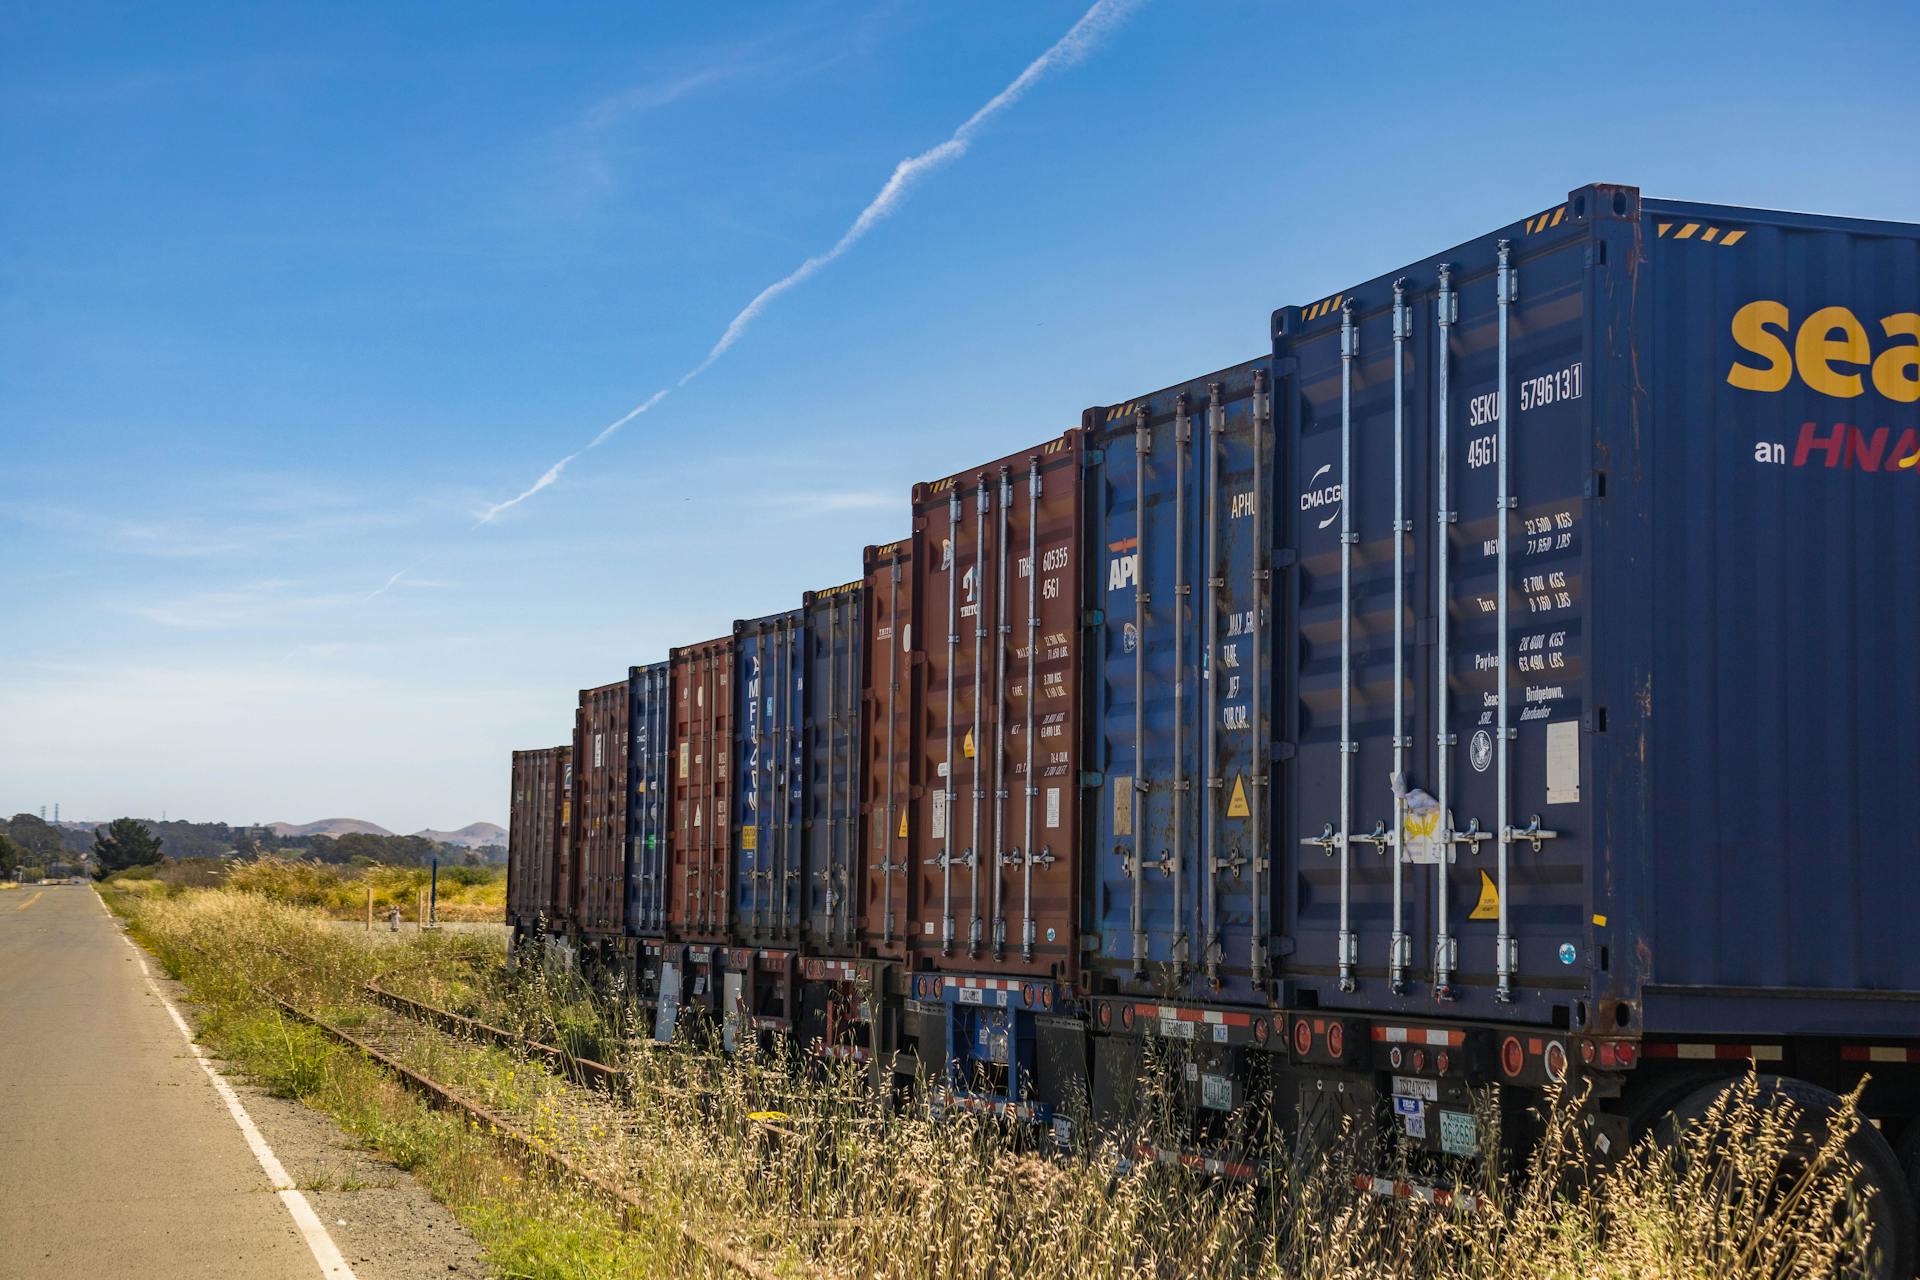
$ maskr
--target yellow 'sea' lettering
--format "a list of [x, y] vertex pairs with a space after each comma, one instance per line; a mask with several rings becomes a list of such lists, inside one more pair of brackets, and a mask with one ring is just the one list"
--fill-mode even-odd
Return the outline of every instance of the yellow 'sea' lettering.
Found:
[[1895, 343], [1876, 354], [1867, 328], [1849, 307], [1827, 306], [1808, 314], [1795, 333], [1791, 314], [1784, 302], [1758, 299], [1740, 308], [1732, 318], [1731, 335], [1740, 349], [1755, 359], [1752, 363], [1736, 360], [1727, 373], [1727, 383], [1740, 389], [1768, 393], [1784, 392], [1793, 380], [1796, 363], [1801, 380], [1811, 391], [1846, 400], [1864, 395], [1868, 370], [1876, 393], [1896, 403], [1920, 403], [1920, 312], [1901, 312], [1880, 318], [1880, 330]]
[[1881, 323], [1885, 334], [1890, 338], [1904, 337], [1916, 340], [1888, 348], [1874, 361], [1872, 377], [1876, 390], [1890, 400], [1903, 403], [1920, 402], [1920, 313], [1909, 312], [1885, 317]]
[[1865, 366], [1873, 357], [1866, 332], [1850, 309], [1835, 306], [1823, 308], [1813, 313], [1802, 323], [1796, 339], [1795, 354], [1802, 380], [1815, 391], [1839, 398], [1856, 398], [1864, 392], [1864, 381], [1858, 374], [1835, 371], [1834, 363], [1838, 361]]
[[1775, 301], [1759, 300], [1740, 307], [1732, 320], [1732, 335], [1741, 348], [1768, 361], [1766, 369], [1736, 363], [1729, 372], [1727, 381], [1737, 388], [1761, 392], [1779, 392], [1786, 388], [1792, 377], [1792, 358], [1784, 342], [1772, 330], [1786, 331], [1790, 324], [1790, 314], [1785, 304]]

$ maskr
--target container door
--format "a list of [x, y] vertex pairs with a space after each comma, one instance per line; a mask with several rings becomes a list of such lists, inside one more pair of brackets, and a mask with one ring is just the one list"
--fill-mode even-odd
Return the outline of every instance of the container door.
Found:
[[1537, 1019], [1588, 985], [1577, 942], [1584, 939], [1589, 850], [1581, 781], [1582, 722], [1586, 712], [1586, 483], [1593, 467], [1586, 389], [1587, 239], [1582, 235], [1534, 253], [1518, 238], [1464, 280], [1451, 350], [1448, 456], [1448, 571], [1441, 619], [1447, 631], [1449, 803], [1463, 866], [1451, 880], [1443, 918], [1458, 954], [1448, 976], [1495, 1006]]
[[1323, 1004], [1395, 1005], [1424, 991], [1433, 957], [1432, 895], [1442, 862], [1434, 806], [1434, 669], [1429, 591], [1434, 533], [1432, 450], [1435, 295], [1411, 280], [1376, 297], [1330, 300], [1287, 319], [1280, 346], [1293, 362], [1280, 396], [1290, 423], [1280, 499], [1294, 561], [1287, 573], [1291, 615], [1280, 669], [1290, 676], [1285, 702], [1293, 756], [1286, 769], [1288, 821], [1278, 854], [1290, 869], [1284, 903], [1286, 968], [1296, 995], [1310, 993]]
[[1267, 983], [1272, 815], [1268, 776], [1272, 655], [1266, 511], [1273, 453], [1270, 401], [1264, 368], [1248, 376], [1211, 381], [1192, 398], [1205, 437], [1195, 439], [1203, 479], [1199, 507], [1203, 577], [1195, 584], [1198, 601], [1200, 676], [1200, 817], [1196, 855], [1191, 860], [1195, 976], [1201, 998], [1249, 1000], [1264, 995]]
[[629, 682], [631, 792], [628, 799], [628, 868], [627, 923], [631, 933], [659, 936], [666, 928], [666, 880], [668, 861], [668, 822], [671, 757], [668, 717], [672, 708], [667, 664], [658, 663], [632, 669]]
[[808, 935], [818, 945], [849, 951], [856, 945], [856, 931], [863, 922], [865, 886], [857, 834], [859, 763], [860, 649], [865, 591], [860, 583], [809, 596], [806, 614], [802, 744], [804, 763], [804, 853], [799, 884], [805, 904]]
[[867, 849], [866, 867], [867, 941], [880, 955], [903, 956], [908, 925], [915, 915], [909, 897], [919, 880], [912, 872], [915, 721], [912, 715], [914, 644], [913, 572], [910, 541], [867, 548], [865, 559], [866, 616], [861, 634], [865, 649], [860, 774]]
[[673, 659], [676, 718], [675, 804], [673, 854], [676, 869], [671, 886], [670, 918], [684, 936], [705, 940], [723, 940], [729, 921], [730, 797], [732, 653], [730, 639], [678, 651]]
[[1092, 641], [1099, 749], [1095, 760], [1105, 783], [1089, 817], [1094, 879], [1088, 922], [1100, 941], [1101, 967], [1110, 975], [1140, 983], [1162, 983], [1191, 972], [1194, 952], [1190, 861], [1197, 838], [1190, 800], [1198, 773], [1197, 729], [1200, 663], [1193, 586], [1202, 580], [1198, 466], [1193, 453], [1193, 416], [1186, 396], [1111, 411], [1115, 425], [1104, 430], [1092, 510], [1089, 596], [1103, 622]]

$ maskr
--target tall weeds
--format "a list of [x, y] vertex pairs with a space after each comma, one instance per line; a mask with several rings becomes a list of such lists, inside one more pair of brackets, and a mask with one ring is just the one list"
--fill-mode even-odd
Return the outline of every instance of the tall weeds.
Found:
[[[1844, 1144], [1857, 1118], [1851, 1102], [1813, 1153], [1795, 1145], [1792, 1111], [1748, 1077], [1696, 1127], [1662, 1148], [1643, 1142], [1603, 1173], [1588, 1170], [1579, 1098], [1549, 1098], [1534, 1159], [1513, 1172], [1480, 1162], [1453, 1170], [1492, 1207], [1470, 1212], [1376, 1198], [1352, 1188], [1364, 1144], [1355, 1134], [1303, 1169], [1291, 1169], [1284, 1135], [1247, 1134], [1277, 1172], [1270, 1189], [1211, 1179], [1129, 1156], [1168, 1114], [1151, 1097], [1125, 1142], [1090, 1137], [1064, 1159], [989, 1120], [936, 1116], [926, 1102], [875, 1097], [861, 1068], [838, 1069], [757, 1048], [730, 1058], [653, 1045], [619, 1000], [594, 991], [564, 969], [526, 954], [508, 979], [496, 943], [432, 934], [378, 949], [295, 908], [229, 890], [131, 903], [137, 930], [208, 1007], [215, 1034], [249, 1035], [246, 1061], [266, 1063], [292, 1092], [325, 1100], [352, 1063], [308, 1064], [300, 1041], [276, 1048], [260, 1026], [259, 983], [346, 1020], [368, 1016], [358, 985], [372, 976], [624, 1068], [632, 1099], [617, 1106], [498, 1049], [422, 1037], [416, 1065], [510, 1115], [637, 1194], [651, 1211], [632, 1238], [563, 1189], [502, 1172], [496, 1186], [453, 1179], [447, 1193], [511, 1274], [688, 1275], [710, 1266], [677, 1242], [681, 1221], [787, 1269], [843, 1276], [1000, 1278], [1343, 1277], [1777, 1277], [1786, 1280], [1844, 1274], [1860, 1248], [1864, 1228]], [[436, 1168], [436, 1142], [468, 1150], [442, 1129], [381, 1128], [381, 1106], [355, 1101], [356, 1129], [406, 1162]]]

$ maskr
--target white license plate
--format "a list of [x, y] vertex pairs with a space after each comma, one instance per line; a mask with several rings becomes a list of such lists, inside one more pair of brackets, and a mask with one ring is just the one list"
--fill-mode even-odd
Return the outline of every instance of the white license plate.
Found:
[[972, 1005], [983, 1005], [985, 994], [983, 990], [976, 988], [963, 988], [958, 989], [958, 1003]]
[[1397, 1076], [1393, 1078], [1392, 1092], [1395, 1097], [1420, 1098], [1431, 1102], [1437, 1100], [1437, 1081], [1420, 1077]]
[[1194, 1023], [1172, 1018], [1159, 1018], [1159, 1035], [1168, 1038], [1181, 1038], [1191, 1040], [1195, 1038]]
[[1230, 1077], [1204, 1074], [1200, 1077], [1201, 1106], [1218, 1111], [1227, 1112], [1233, 1110], [1233, 1084]]
[[1445, 1154], [1460, 1156], [1473, 1156], [1479, 1154], [1476, 1119], [1471, 1113], [1439, 1111], [1441, 1147]]

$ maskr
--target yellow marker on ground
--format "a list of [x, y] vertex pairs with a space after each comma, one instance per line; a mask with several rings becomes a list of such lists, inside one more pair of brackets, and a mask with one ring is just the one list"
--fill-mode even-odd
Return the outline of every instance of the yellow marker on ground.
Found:
[[42, 895], [42, 891], [37, 891], [16, 907], [16, 911], [24, 910], [32, 906]]

